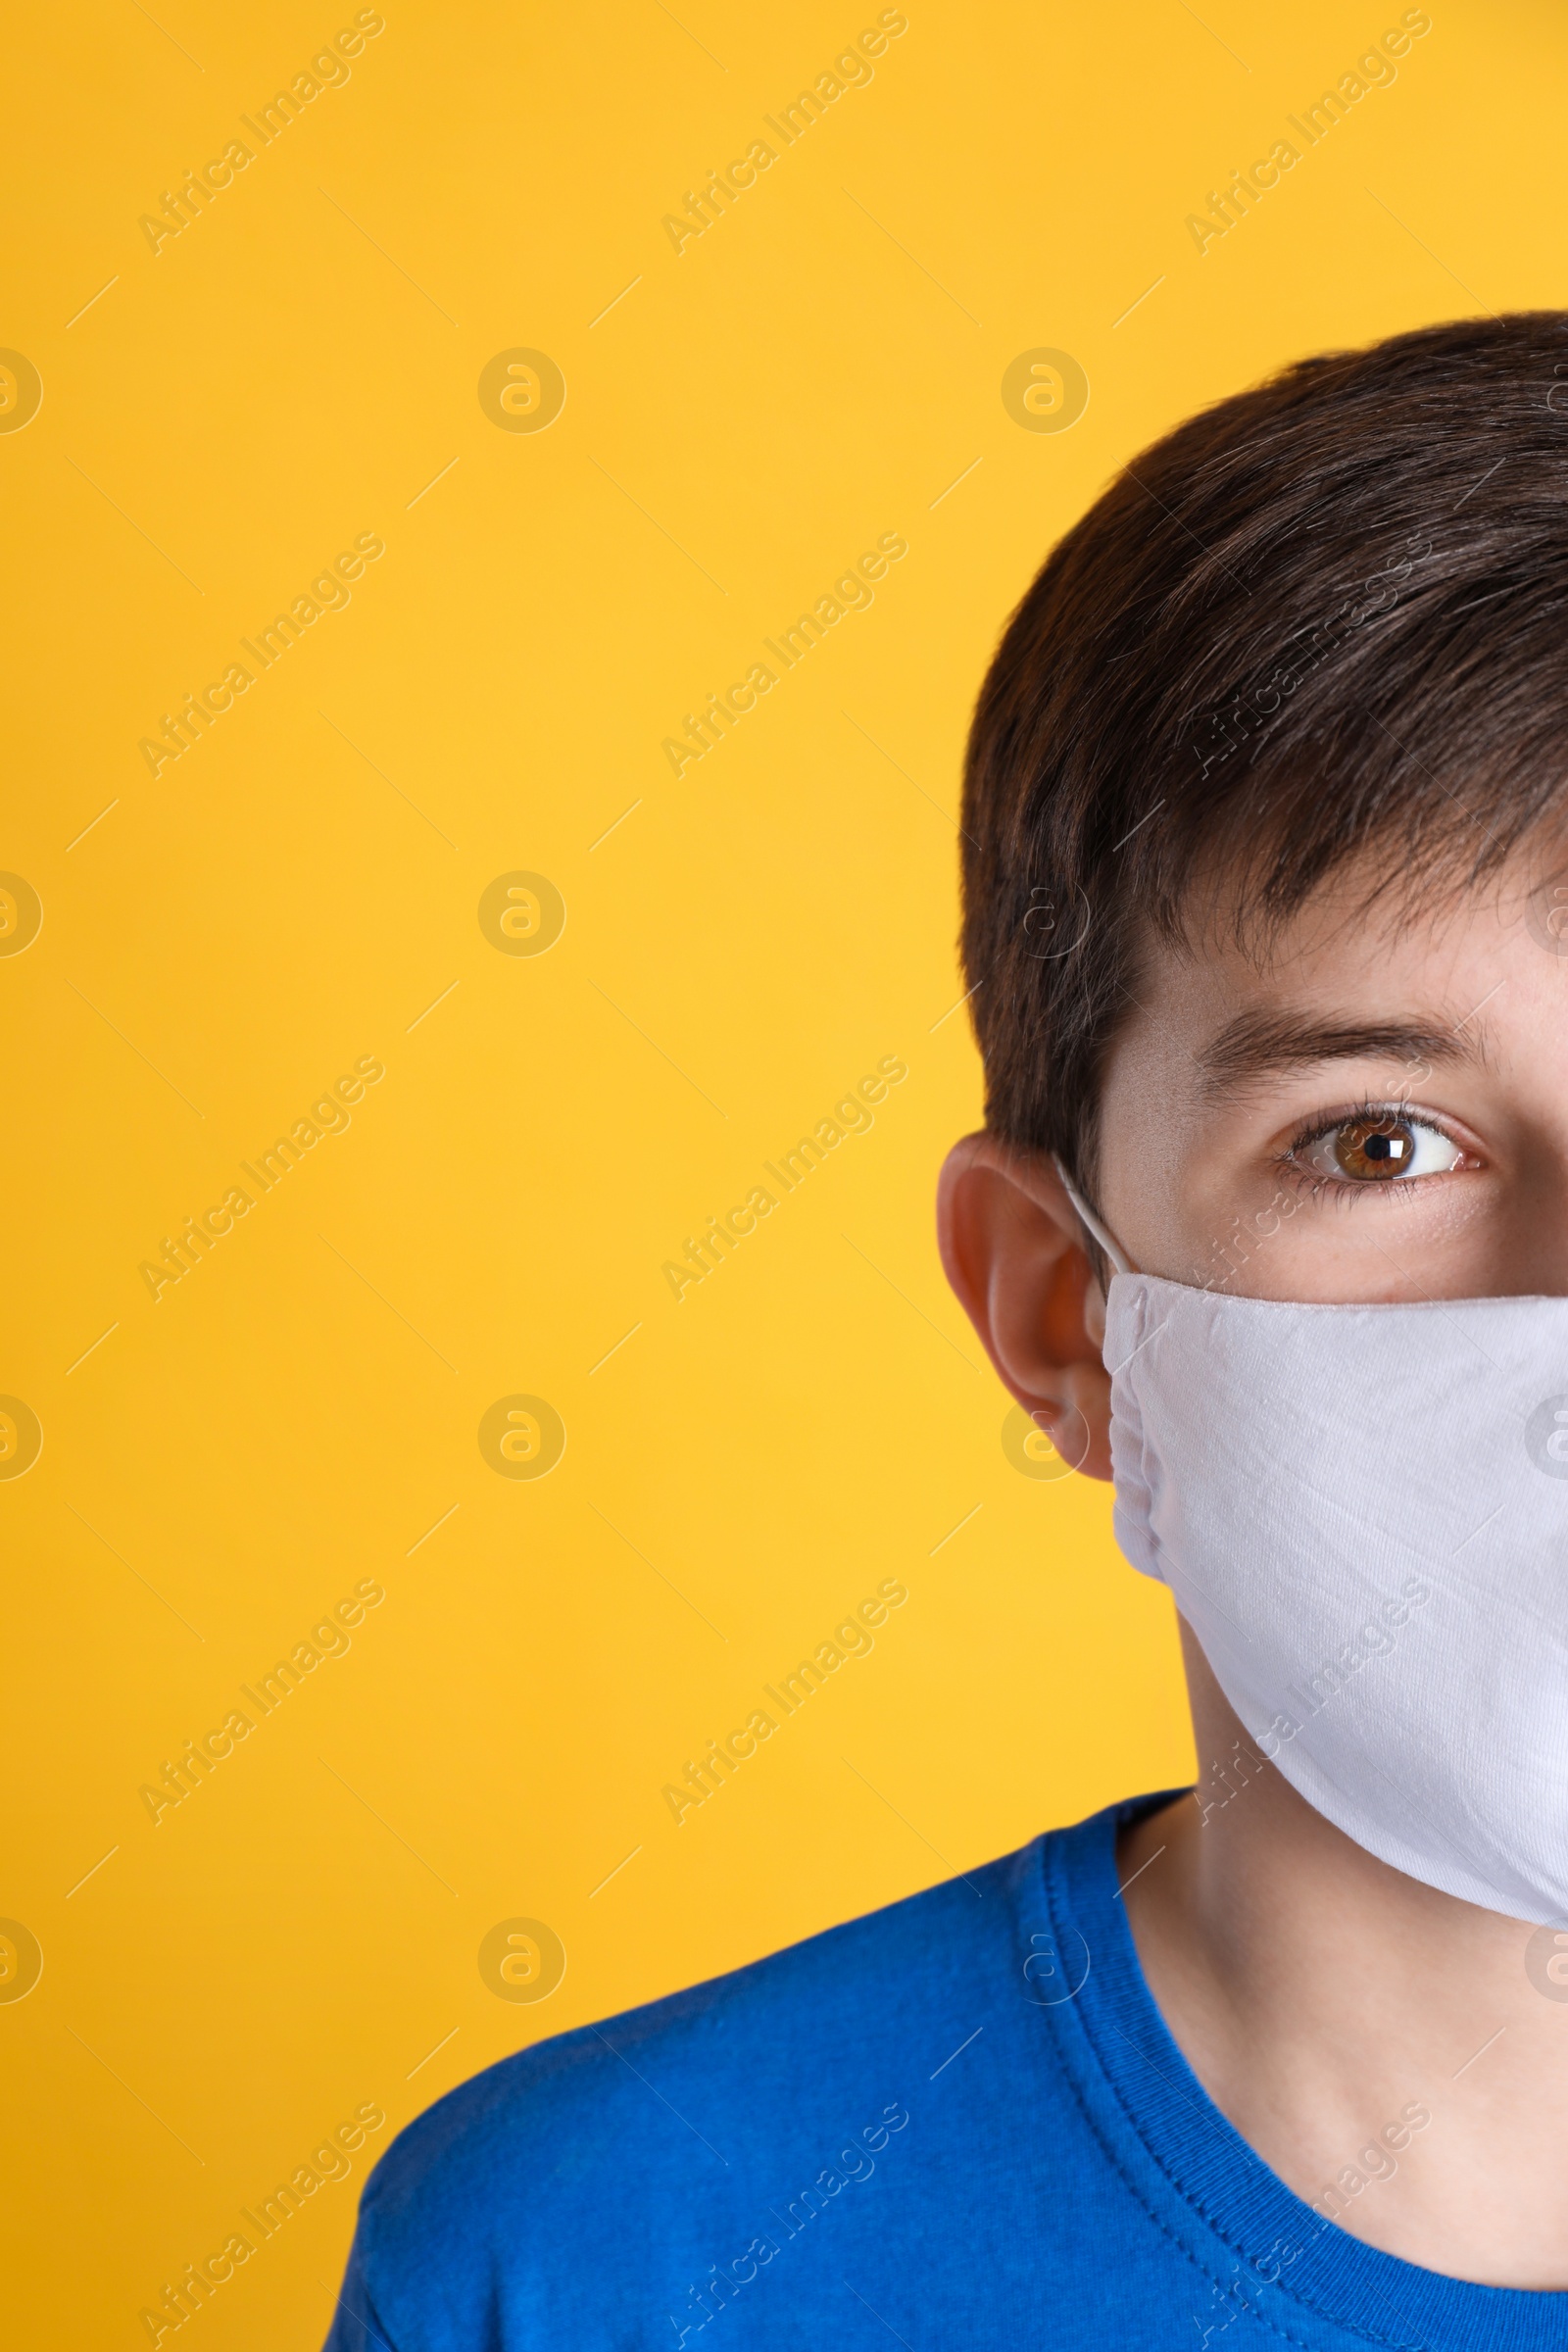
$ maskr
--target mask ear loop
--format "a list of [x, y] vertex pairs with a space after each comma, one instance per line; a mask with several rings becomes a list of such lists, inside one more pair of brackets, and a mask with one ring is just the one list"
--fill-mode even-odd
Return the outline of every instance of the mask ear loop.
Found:
[[1139, 1271], [1079, 1191], [1058, 1154], [1053, 1154], [1055, 1170], [1073, 1207], [1087, 1230], [1099, 1246], [1117, 1274], [1131, 1274]]

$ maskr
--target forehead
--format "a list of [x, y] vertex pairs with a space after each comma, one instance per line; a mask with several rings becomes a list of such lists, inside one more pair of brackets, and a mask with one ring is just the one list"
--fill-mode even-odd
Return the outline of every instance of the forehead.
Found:
[[1218, 896], [1193, 910], [1180, 939], [1144, 935], [1127, 1020], [1107, 1059], [1107, 1090], [1133, 1079], [1196, 1101], [1223, 1099], [1322, 1061], [1371, 1058], [1396, 1064], [1497, 1060], [1550, 1034], [1553, 1064], [1568, 1067], [1568, 1043], [1555, 1044], [1568, 1006], [1568, 862], [1521, 851], [1483, 883], [1412, 890], [1396, 878], [1351, 867], [1335, 876], [1266, 935], [1237, 924], [1235, 905]]

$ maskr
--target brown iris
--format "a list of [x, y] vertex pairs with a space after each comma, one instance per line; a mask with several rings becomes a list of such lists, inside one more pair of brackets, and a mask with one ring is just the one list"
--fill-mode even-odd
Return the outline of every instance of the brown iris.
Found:
[[1337, 1129], [1332, 1150], [1335, 1161], [1347, 1177], [1359, 1182], [1392, 1180], [1405, 1173], [1414, 1161], [1416, 1142], [1411, 1123], [1398, 1117], [1386, 1115], [1375, 1118], [1364, 1117], [1346, 1122]]

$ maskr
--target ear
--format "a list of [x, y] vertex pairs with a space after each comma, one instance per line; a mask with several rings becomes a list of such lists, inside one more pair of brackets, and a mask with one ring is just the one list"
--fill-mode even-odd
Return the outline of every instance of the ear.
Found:
[[967, 1137], [949, 1153], [938, 1185], [938, 1234], [944, 1269], [1005, 1388], [1046, 1432], [1062, 1457], [1091, 1477], [1110, 1479], [1109, 1378], [1103, 1366], [1104, 1298], [1082, 1243], [1082, 1227], [1053, 1164], [1045, 1155], [1019, 1152], [984, 1132]]

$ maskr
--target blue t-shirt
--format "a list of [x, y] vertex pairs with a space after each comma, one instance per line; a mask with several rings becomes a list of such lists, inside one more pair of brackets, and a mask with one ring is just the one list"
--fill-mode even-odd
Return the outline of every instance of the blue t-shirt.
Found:
[[1568, 2295], [1460, 2283], [1381, 2253], [1321, 2218], [1266, 2169], [1208, 2099], [1167, 2032], [1143, 1979], [1116, 1884], [1116, 1829], [1162, 1799], [1141, 1799], [1036, 1841], [1020, 1852], [706, 1984], [523, 2050], [458, 2088], [404, 2131], [369, 2180], [328, 2352], [1203, 2352], [1229, 2333], [1231, 2345], [1531, 2352], [1568, 2346]]

